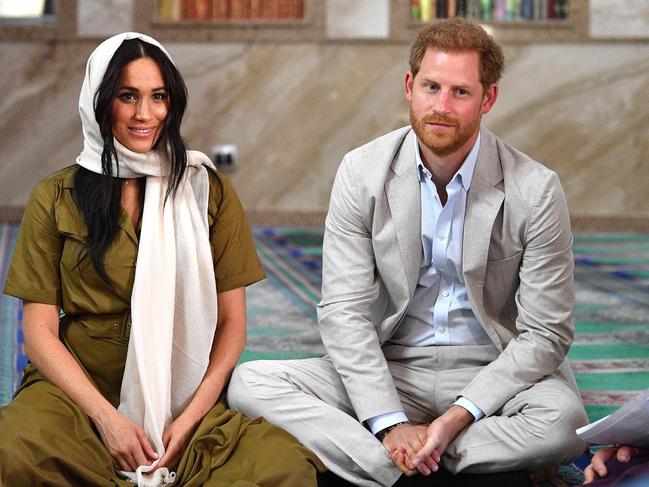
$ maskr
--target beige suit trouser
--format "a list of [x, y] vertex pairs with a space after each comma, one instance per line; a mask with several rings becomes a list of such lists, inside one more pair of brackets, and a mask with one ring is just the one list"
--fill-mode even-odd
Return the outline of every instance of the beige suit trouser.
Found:
[[[328, 357], [301, 360], [246, 362], [235, 369], [228, 391], [229, 406], [251, 417], [263, 416], [270, 422], [285, 429], [315, 453], [333, 473], [359, 486], [393, 485], [401, 473], [392, 463], [382, 444], [357, 420], [341, 379]], [[552, 374], [507, 401], [497, 413], [471, 424], [447, 448], [442, 458], [442, 465], [451, 472], [489, 473], [522, 469], [533, 470], [570, 461], [584, 450], [585, 444], [575, 436], [575, 429], [588, 421], [581, 401], [563, 378]], [[454, 346], [408, 347], [387, 344], [383, 349], [406, 415], [413, 423], [429, 423], [448, 409], [468, 382], [486, 365], [495, 359], [498, 353], [493, 346]]]

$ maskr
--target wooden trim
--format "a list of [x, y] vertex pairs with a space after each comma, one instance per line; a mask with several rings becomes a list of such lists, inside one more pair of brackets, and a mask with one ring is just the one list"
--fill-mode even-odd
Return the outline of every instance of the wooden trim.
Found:
[[326, 216], [326, 212], [313, 211], [309, 212], [290, 212], [259, 210], [247, 210], [246, 213], [248, 217], [250, 224], [257, 226], [277, 226], [300, 227], [308, 227], [323, 228]]
[[583, 231], [623, 232], [644, 233], [649, 233], [649, 216], [628, 216], [606, 215], [599, 216], [585, 215], [571, 215], [572, 230], [576, 232]]

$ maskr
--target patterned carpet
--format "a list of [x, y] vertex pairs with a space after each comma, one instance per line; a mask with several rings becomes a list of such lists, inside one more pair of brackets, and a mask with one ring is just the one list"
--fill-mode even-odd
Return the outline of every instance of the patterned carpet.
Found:
[[[649, 234], [616, 234], [578, 233], [574, 241], [576, 290], [575, 319], [577, 334], [569, 355], [589, 418], [595, 420], [611, 413], [641, 390], [649, 387]], [[322, 230], [306, 228], [254, 228], [254, 235], [259, 253], [268, 274], [267, 279], [250, 287], [248, 293], [249, 339], [242, 361], [264, 358], [277, 359], [319, 356], [324, 352], [316, 327], [315, 305], [320, 293], [322, 246]], [[19, 301], [2, 294], [0, 298], [0, 405], [8, 402], [26, 360], [22, 352], [21, 319]], [[4, 283], [6, 271], [17, 233], [17, 225], [0, 224], [0, 282]], [[562, 480], [545, 485], [560, 485], [573, 484], [579, 481], [579, 471], [569, 468], [561, 471]]]

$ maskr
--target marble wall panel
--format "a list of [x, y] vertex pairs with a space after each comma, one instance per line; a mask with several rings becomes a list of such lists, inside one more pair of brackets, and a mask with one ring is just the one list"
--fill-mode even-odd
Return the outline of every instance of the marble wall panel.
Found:
[[645, 0], [589, 0], [589, 35], [595, 38], [649, 38], [649, 2]]
[[77, 2], [77, 33], [79, 37], [104, 38], [119, 33], [133, 30], [133, 0], [84, 0]]
[[[183, 132], [190, 147], [208, 152], [217, 143], [235, 143], [240, 151], [240, 168], [230, 176], [245, 206], [253, 210], [321, 211], [327, 208], [331, 185], [341, 159], [347, 151], [408, 122], [408, 108], [402, 90], [408, 47], [404, 45], [340, 44], [200, 44], [178, 43], [166, 45], [185, 75], [191, 97]], [[485, 117], [485, 124], [503, 138], [560, 173], [573, 214], [589, 216], [622, 215], [649, 216], [649, 200], [645, 196], [649, 181], [649, 64], [649, 54], [644, 43], [560, 44], [505, 47], [508, 66], [494, 110]], [[76, 105], [85, 61], [94, 43], [78, 44], [5, 43], [0, 50], [0, 63], [4, 68], [0, 88], [0, 206], [23, 205], [33, 184], [45, 175], [73, 162], [82, 145]]]
[[78, 111], [78, 99], [85, 66], [85, 60], [93, 47], [73, 44], [13, 43], [3, 45], [0, 51], [0, 64], [3, 68], [0, 79], [0, 129], [0, 206], [19, 206], [24, 205], [32, 188], [38, 180], [60, 168], [72, 164], [83, 146]]
[[326, 0], [326, 33], [328, 38], [333, 39], [376, 38], [380, 39], [389, 37], [390, 32], [390, 7], [389, 0], [355, 0], [351, 2], [347, 0]]
[[646, 195], [649, 184], [649, 101], [649, 52], [644, 44], [594, 44], [582, 45], [556, 44], [506, 49], [508, 68], [501, 85], [501, 95], [492, 113], [486, 117], [486, 124], [520, 149], [557, 171], [564, 185], [572, 213], [582, 215], [649, 215], [649, 200]]

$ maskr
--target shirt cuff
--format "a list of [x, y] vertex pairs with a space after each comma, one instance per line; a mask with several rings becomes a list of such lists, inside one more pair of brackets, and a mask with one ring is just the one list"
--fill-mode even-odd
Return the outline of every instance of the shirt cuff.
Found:
[[472, 414], [474, 417], [474, 422], [479, 420], [485, 416], [484, 412], [474, 403], [470, 400], [460, 395], [452, 405], [457, 405], [462, 407]]
[[375, 435], [380, 431], [393, 425], [402, 422], [408, 422], [408, 418], [403, 411], [396, 411], [373, 417], [366, 420], [372, 434]]

